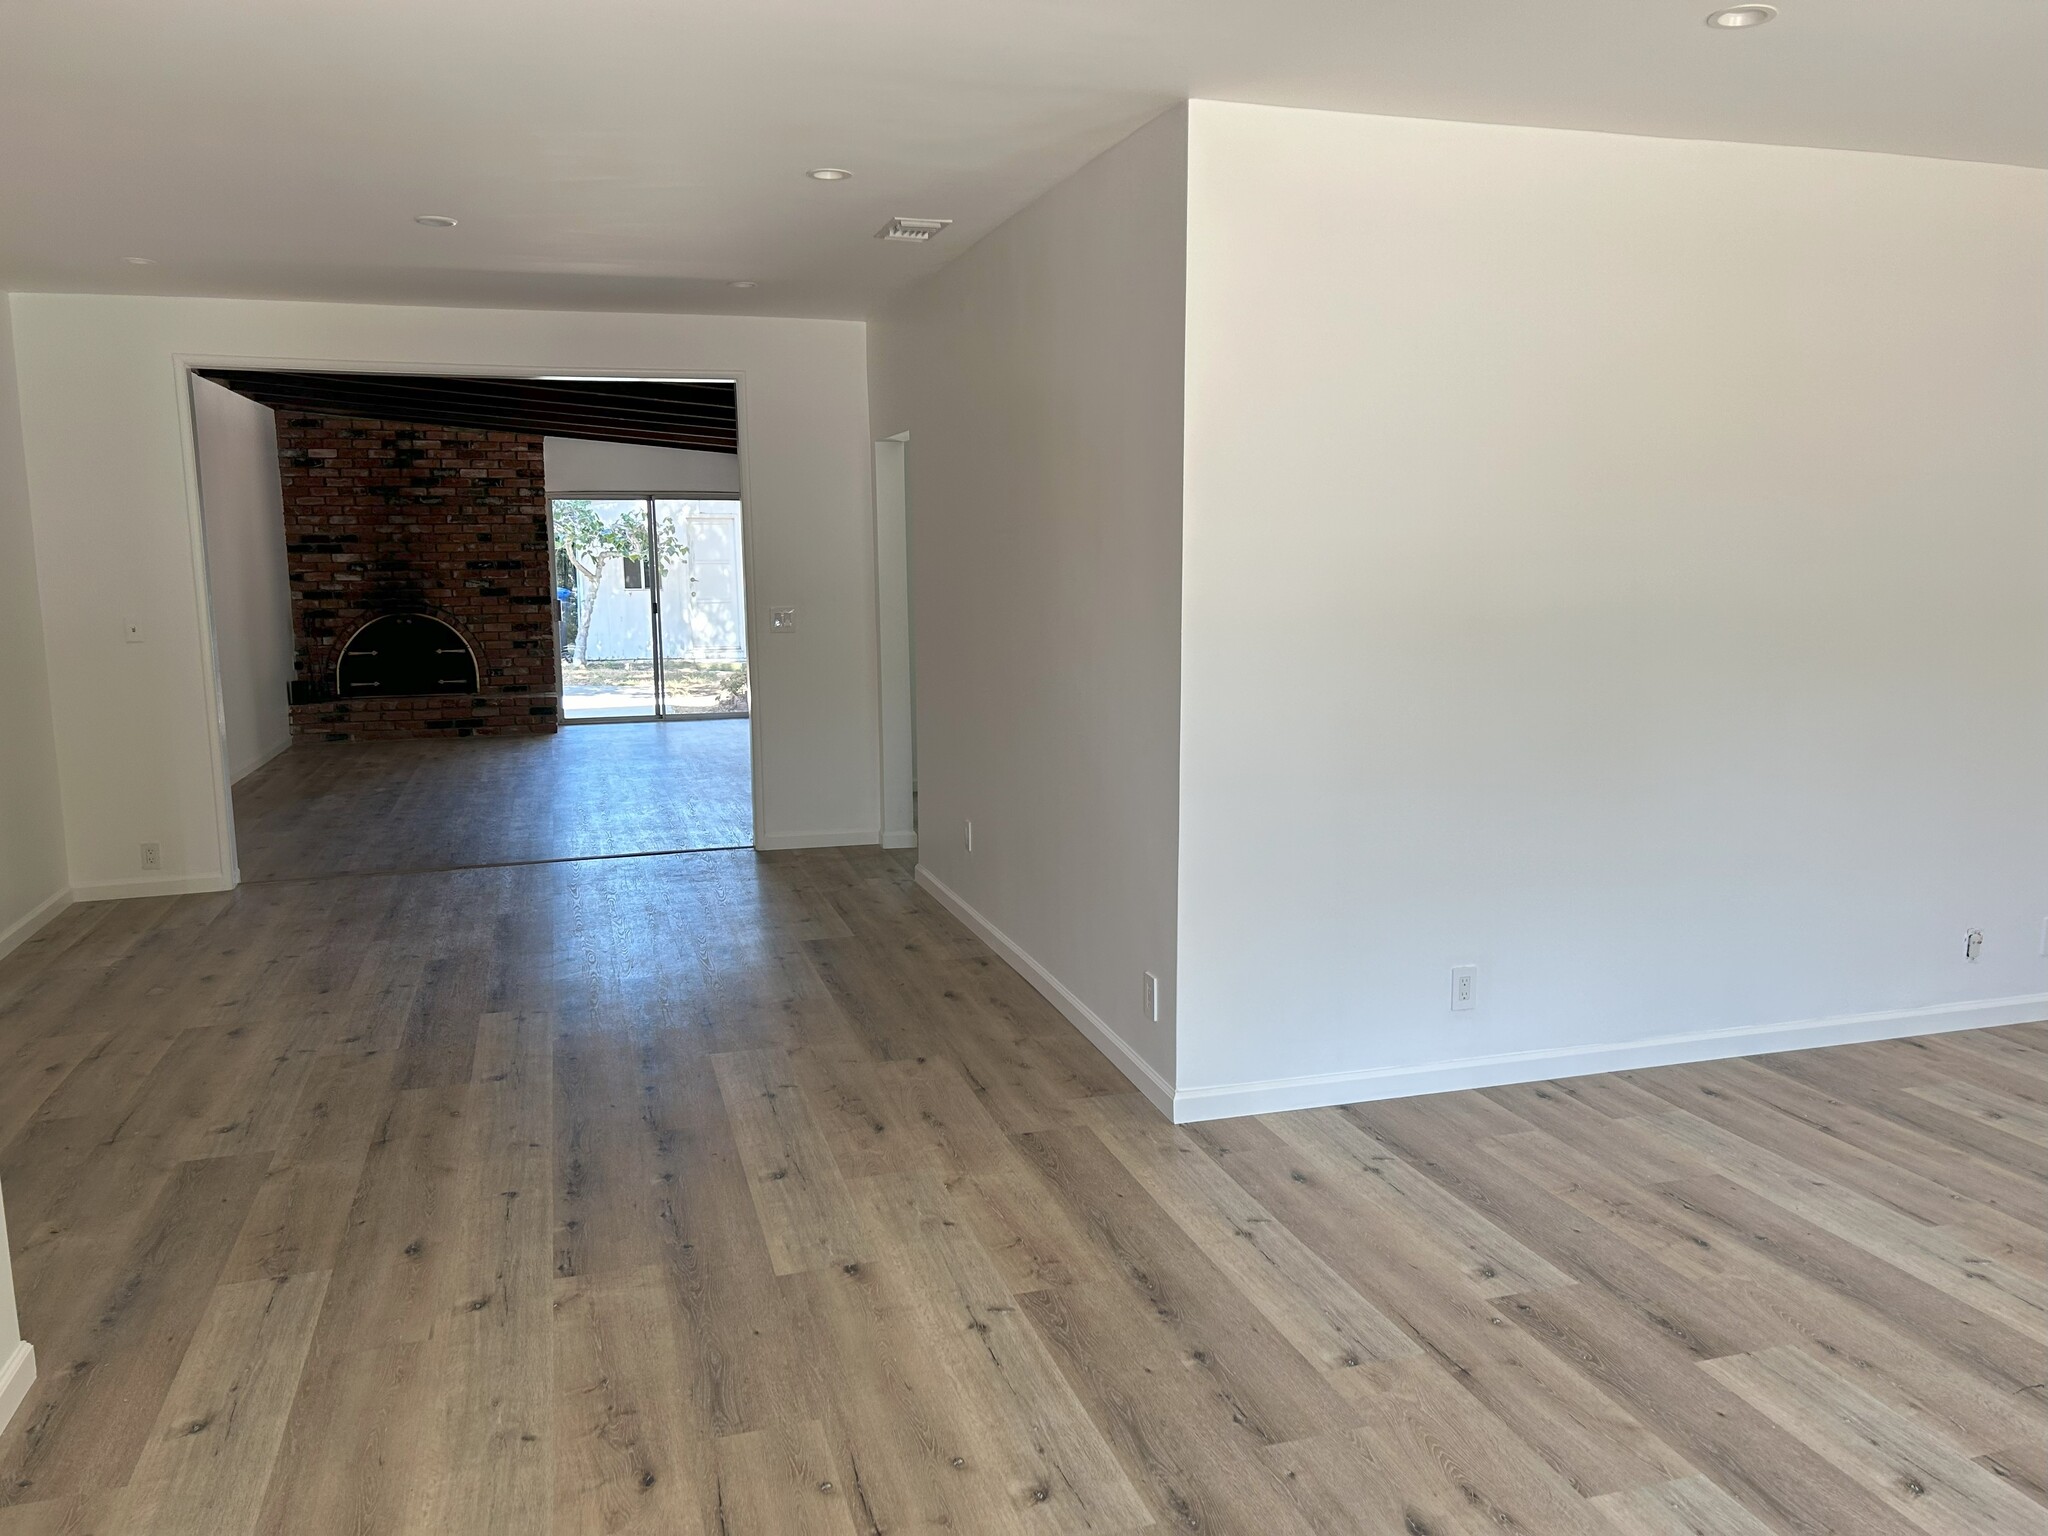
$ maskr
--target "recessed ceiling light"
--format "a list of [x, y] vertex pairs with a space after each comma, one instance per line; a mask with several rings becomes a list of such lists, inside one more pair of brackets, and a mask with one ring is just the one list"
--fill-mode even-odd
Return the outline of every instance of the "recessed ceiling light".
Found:
[[1706, 19], [1707, 25], [1719, 29], [1742, 29], [1761, 25], [1773, 19], [1778, 13], [1776, 7], [1766, 4], [1753, 4], [1720, 10], [1710, 14]]
[[810, 179], [828, 182], [842, 181], [851, 178], [853, 174], [850, 170], [834, 167], [817, 167], [806, 172]]
[[434, 228], [452, 228], [457, 226], [458, 220], [450, 215], [416, 215], [414, 222], [422, 226]]
[[750, 280], [737, 280], [729, 283], [729, 286], [735, 289], [752, 289], [758, 286], [757, 282]]
[[155, 259], [141, 256], [130, 256], [122, 258], [126, 264], [141, 266], [155, 264]]

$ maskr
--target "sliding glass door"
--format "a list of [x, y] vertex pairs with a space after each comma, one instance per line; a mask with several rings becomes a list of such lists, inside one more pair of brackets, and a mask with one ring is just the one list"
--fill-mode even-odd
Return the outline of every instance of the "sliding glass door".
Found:
[[648, 497], [556, 499], [553, 504], [557, 618], [564, 719], [574, 722], [736, 717], [749, 712], [739, 501]]

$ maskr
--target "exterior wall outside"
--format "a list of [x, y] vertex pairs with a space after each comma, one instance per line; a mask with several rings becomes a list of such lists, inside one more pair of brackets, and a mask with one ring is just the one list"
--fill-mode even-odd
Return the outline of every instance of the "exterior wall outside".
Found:
[[587, 616], [589, 634], [578, 650], [582, 659], [592, 662], [645, 659], [651, 655], [653, 644], [652, 591], [647, 585], [629, 588], [623, 561], [607, 561], [602, 580], [590, 591], [590, 584], [579, 579], [578, 593]]

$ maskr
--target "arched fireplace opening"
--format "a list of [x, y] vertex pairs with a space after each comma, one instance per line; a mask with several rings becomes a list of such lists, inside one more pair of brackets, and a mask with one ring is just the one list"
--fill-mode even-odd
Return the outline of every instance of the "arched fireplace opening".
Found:
[[453, 626], [425, 612], [382, 615], [361, 626], [342, 647], [335, 666], [336, 697], [343, 700], [363, 697], [477, 693], [479, 686], [479, 665], [472, 646]]

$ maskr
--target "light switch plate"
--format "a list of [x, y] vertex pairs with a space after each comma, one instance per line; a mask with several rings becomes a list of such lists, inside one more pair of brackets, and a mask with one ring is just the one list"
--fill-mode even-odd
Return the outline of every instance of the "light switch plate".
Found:
[[771, 629], [776, 632], [793, 631], [797, 628], [797, 616], [795, 608], [776, 608], [771, 611]]

